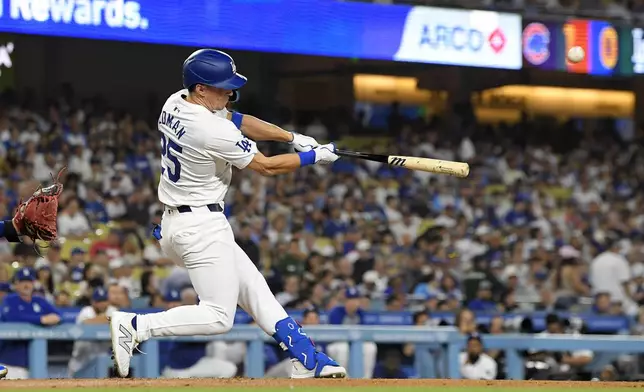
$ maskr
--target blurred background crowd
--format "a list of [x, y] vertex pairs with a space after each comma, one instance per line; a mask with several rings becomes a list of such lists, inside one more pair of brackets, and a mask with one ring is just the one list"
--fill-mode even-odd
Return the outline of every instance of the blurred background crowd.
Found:
[[[467, 107], [459, 109], [463, 121], [461, 134], [449, 133], [440, 118], [423, 119], [403, 116], [393, 105], [386, 130], [364, 128], [361, 111], [350, 117], [321, 113], [301, 119], [284, 111], [278, 125], [325, 140], [342, 140], [339, 131], [350, 128], [356, 134], [377, 136], [361, 138], [366, 150], [470, 162], [471, 176], [465, 180], [343, 158], [330, 167], [314, 166], [290, 175], [267, 178], [250, 171], [237, 172], [224, 206], [239, 243], [263, 273], [280, 303], [289, 309], [328, 311], [345, 305], [350, 287], [356, 308], [397, 312], [409, 310], [430, 316], [435, 312], [457, 312], [463, 309], [493, 313], [568, 310], [606, 315], [637, 315], [644, 300], [644, 204], [641, 190], [644, 179], [640, 129], [620, 130], [610, 121], [558, 123], [549, 118], [527, 119], [514, 125], [489, 126], [478, 124]], [[15, 271], [25, 266], [32, 269], [36, 291], [60, 308], [89, 305], [96, 288], [105, 287], [111, 304], [119, 308], [163, 308], [168, 294], [191, 287], [186, 270], [173, 265], [162, 253], [151, 231], [163, 211], [156, 199], [159, 148], [152, 123], [123, 112], [116, 112], [94, 100], [78, 100], [72, 95], [51, 101], [46, 111], [36, 111], [10, 96], [3, 103], [1, 211], [8, 220], [19, 199], [31, 193], [37, 184], [51, 182], [51, 175], [66, 166], [65, 190], [60, 202], [59, 241], [46, 248], [26, 241], [13, 247], [6, 243], [1, 246], [0, 292], [9, 293]], [[288, 145], [266, 144], [260, 146], [267, 155], [288, 151]], [[430, 325], [447, 324], [443, 319], [423, 320]]]
[[[460, 373], [467, 378], [505, 378], [506, 363], [503, 351], [485, 349], [486, 335], [513, 332], [549, 334], [621, 333], [644, 336], [644, 131], [636, 119], [528, 114], [527, 105], [517, 121], [483, 121], [470, 94], [502, 84], [503, 75], [486, 86], [471, 87], [455, 85], [467, 99], [449, 99], [443, 112], [398, 102], [363, 104], [340, 102], [336, 90], [319, 93], [333, 102], [272, 107], [261, 111], [262, 96], [256, 91], [243, 98], [238, 110], [257, 115], [281, 127], [359, 151], [435, 158], [469, 162], [472, 171], [467, 179], [411, 171], [374, 162], [342, 158], [330, 166], [313, 166], [289, 175], [265, 178], [251, 171], [235, 171], [224, 212], [235, 231], [236, 241], [262, 272], [281, 305], [297, 313], [303, 324], [366, 324], [366, 314], [411, 315], [405, 323], [421, 326], [455, 325], [468, 339]], [[131, 108], [111, 96], [78, 93], [87, 87], [74, 81], [54, 87], [46, 99], [31, 88], [6, 89], [0, 97], [0, 217], [10, 219], [18, 203], [66, 167], [58, 221], [59, 241], [48, 245], [28, 241], [14, 245], [0, 240], [0, 300], [14, 292], [23, 295], [31, 290], [52, 305], [51, 316], [35, 324], [103, 323], [114, 309], [158, 310], [198, 302], [185, 270], [171, 263], [151, 234], [164, 210], [156, 198], [160, 148], [156, 125], [163, 94]], [[622, 373], [642, 374], [637, 356], [613, 356], [601, 363], [591, 350], [556, 353], [531, 350], [523, 353], [527, 378], [617, 379]], [[395, 3], [579, 15], [636, 20], [644, 10], [642, 1], [504, 0], [414, 0]], [[243, 373], [244, 342], [165, 346], [160, 361], [167, 377], [180, 377], [208, 357], [207, 368], [219, 371], [204, 376], [229, 377]], [[412, 344], [364, 344], [366, 378], [417, 378]], [[72, 376], [92, 353], [105, 352], [106, 347], [50, 342], [50, 354], [67, 365]], [[275, 346], [266, 346], [267, 374], [285, 378], [289, 364]], [[482, 77], [465, 77], [467, 72], [426, 67], [412, 70], [448, 80], [486, 80]], [[320, 346], [343, 364], [348, 360], [348, 344], [340, 342]], [[266, 156], [292, 151], [288, 144], [259, 143]], [[354, 72], [393, 71], [376, 61]], [[284, 64], [269, 56], [263, 57], [275, 76]], [[592, 320], [618, 320], [617, 327], [589, 327]], [[334, 66], [341, 84], [352, 63]], [[0, 364], [6, 359], [8, 343], [0, 343]], [[242, 73], [257, 64], [237, 63]], [[292, 91], [291, 103], [305, 96]], [[303, 84], [306, 91], [325, 83]], [[435, 376], [446, 376], [436, 364]], [[579, 86], [589, 81], [571, 78]], [[399, 73], [413, 73], [402, 66]], [[15, 321], [5, 314], [1, 321]]]
[[[264, 274], [283, 306], [300, 309], [312, 306], [327, 310], [338, 304], [346, 287], [358, 287], [366, 308], [398, 310], [422, 303], [432, 310], [457, 310], [462, 306], [477, 310], [512, 310], [583, 309], [595, 293], [608, 293], [607, 306], [601, 301], [593, 310], [602, 313], [635, 315], [644, 300], [644, 205], [641, 191], [644, 178], [640, 131], [619, 129], [610, 121], [558, 123], [550, 118], [528, 119], [513, 125], [478, 125], [467, 108], [461, 108], [462, 134], [448, 133], [440, 118], [408, 118], [392, 107], [386, 130], [364, 128], [360, 111], [350, 118], [322, 113], [306, 121], [286, 113], [279, 125], [325, 140], [342, 140], [339, 130], [350, 128], [354, 134], [376, 135], [375, 139], [363, 138], [363, 150], [470, 162], [472, 170], [467, 180], [392, 167], [376, 162], [343, 159], [329, 167], [318, 166], [289, 175], [267, 178], [250, 171], [237, 172], [224, 206], [239, 243]], [[66, 166], [65, 191], [60, 203], [59, 241], [44, 249], [29, 243], [2, 247], [2, 281], [9, 282], [16, 267], [32, 267], [38, 276], [37, 289], [62, 307], [84, 301], [90, 289], [113, 282], [125, 287], [135, 307], [158, 306], [162, 294], [170, 290], [181, 290], [187, 283], [187, 274], [164, 257], [150, 234], [163, 209], [156, 199], [159, 148], [153, 124], [101, 106], [96, 102], [61, 98], [49, 105], [47, 112], [33, 111], [16, 101], [7, 101], [2, 116], [2, 192], [0, 208], [8, 219], [18, 203], [39, 184], [51, 182], [51, 176]], [[602, 273], [603, 264], [613, 264], [623, 260], [629, 285], [621, 285], [623, 277]], [[481, 287], [463, 286], [477, 271], [486, 274]], [[267, 155], [288, 151], [288, 145], [261, 145]]]
[[459, 0], [455, 2], [446, 0], [363, 0], [383, 4], [413, 4], [417, 5], [459, 7], [467, 8], [516, 11], [529, 15], [548, 13], [557, 14], [579, 15], [590, 17], [617, 19], [628, 21], [640, 21], [644, 15], [644, 3], [640, 0], [518, 0]]

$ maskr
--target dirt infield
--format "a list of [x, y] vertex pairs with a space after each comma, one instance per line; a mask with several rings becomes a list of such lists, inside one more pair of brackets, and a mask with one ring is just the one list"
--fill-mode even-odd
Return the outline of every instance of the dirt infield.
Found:
[[60, 379], [38, 380], [0, 380], [0, 390], [7, 389], [60, 389], [83, 388], [179, 388], [191, 387], [212, 388], [276, 388], [300, 386], [317, 387], [340, 387], [344, 388], [359, 387], [470, 387], [547, 388], [590, 388], [594, 389], [611, 388], [644, 388], [644, 383], [620, 382], [561, 382], [539, 381], [483, 381], [461, 380], [424, 379], [402, 380], [338, 380], [326, 379], [304, 380], [274, 379], [255, 379], [240, 378], [236, 379], [139, 379], [135, 380], [121, 379]]

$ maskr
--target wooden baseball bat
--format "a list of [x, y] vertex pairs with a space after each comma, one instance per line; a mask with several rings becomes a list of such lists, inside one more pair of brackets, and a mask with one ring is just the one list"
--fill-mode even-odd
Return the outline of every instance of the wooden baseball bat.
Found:
[[386, 163], [390, 165], [404, 167], [411, 170], [417, 170], [441, 174], [446, 174], [462, 178], [469, 176], [469, 165], [464, 162], [459, 162], [433, 159], [429, 158], [402, 156], [373, 154], [342, 150], [337, 150], [336, 154], [340, 156], [376, 161]]

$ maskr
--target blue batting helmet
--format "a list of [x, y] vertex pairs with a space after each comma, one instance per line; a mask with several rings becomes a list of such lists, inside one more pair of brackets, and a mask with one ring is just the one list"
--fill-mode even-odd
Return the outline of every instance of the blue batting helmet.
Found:
[[200, 49], [191, 54], [184, 62], [183, 67], [183, 86], [188, 89], [197, 84], [201, 84], [229, 90], [233, 90], [233, 95], [230, 100], [234, 102], [238, 99], [239, 95], [237, 90], [246, 84], [247, 78], [237, 72], [234, 61], [231, 56], [221, 51], [210, 49]]

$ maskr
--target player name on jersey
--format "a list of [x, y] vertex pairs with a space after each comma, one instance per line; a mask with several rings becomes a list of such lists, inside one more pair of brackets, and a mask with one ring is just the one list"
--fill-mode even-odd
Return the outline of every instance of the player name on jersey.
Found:
[[[159, 124], [164, 125], [171, 129], [175, 134], [175, 135], [179, 140], [185, 133], [185, 127], [182, 126], [180, 120], [176, 119], [174, 115], [166, 112], [167, 111], [162, 111], [159, 120]], [[173, 110], [178, 112], [180, 108], [176, 107]]]

